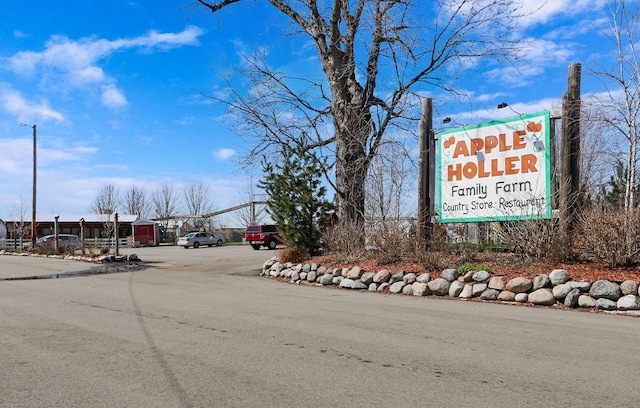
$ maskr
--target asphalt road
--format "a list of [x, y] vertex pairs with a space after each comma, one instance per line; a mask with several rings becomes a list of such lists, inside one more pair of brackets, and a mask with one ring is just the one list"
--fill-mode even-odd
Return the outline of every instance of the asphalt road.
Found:
[[[137, 271], [59, 279], [0, 281], [0, 407], [511, 407], [640, 407], [640, 318], [601, 314], [361, 292], [287, 284], [258, 277], [258, 267], [274, 253], [242, 247], [226, 246], [185, 250], [179, 247], [140, 248], [132, 250], [153, 267]], [[18, 273], [25, 276], [86, 269], [87, 264], [70, 261], [0, 256], [0, 278]]]

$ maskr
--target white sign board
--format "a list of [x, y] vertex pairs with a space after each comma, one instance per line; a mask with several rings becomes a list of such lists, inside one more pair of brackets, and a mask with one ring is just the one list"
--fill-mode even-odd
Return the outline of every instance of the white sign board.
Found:
[[550, 124], [549, 111], [449, 130], [439, 134], [437, 176], [439, 192], [438, 214], [441, 222], [471, 222], [547, 218], [551, 218]]

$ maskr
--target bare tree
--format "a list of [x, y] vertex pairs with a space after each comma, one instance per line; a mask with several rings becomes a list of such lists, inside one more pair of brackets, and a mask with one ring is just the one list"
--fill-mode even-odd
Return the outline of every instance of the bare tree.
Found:
[[372, 160], [367, 179], [366, 190], [366, 207], [367, 213], [371, 218], [381, 221], [384, 226], [388, 220], [397, 221], [408, 213], [415, 214], [415, 209], [409, 212], [405, 206], [409, 188], [413, 183], [410, 177], [415, 174], [415, 167], [411, 161], [408, 153], [400, 143], [390, 143], [380, 148], [379, 154]]
[[111, 238], [115, 231], [115, 225], [113, 216], [117, 212], [120, 205], [120, 197], [118, 191], [113, 183], [108, 183], [101, 187], [93, 203], [91, 204], [90, 211], [101, 216], [102, 224], [102, 232], [105, 238]]
[[601, 119], [605, 124], [614, 130], [613, 136], [622, 136], [626, 143], [626, 152], [623, 153], [626, 159], [624, 209], [628, 211], [637, 206], [637, 198], [635, 194], [637, 185], [638, 147], [640, 139], [640, 62], [638, 53], [636, 49], [638, 42], [636, 38], [639, 28], [640, 7], [635, 1], [632, 5], [624, 0], [611, 0], [609, 4], [610, 17], [608, 37], [615, 46], [615, 54], [613, 59], [616, 67], [609, 70], [605, 69], [594, 72], [604, 81], [607, 88], [607, 96], [599, 99]]
[[153, 202], [153, 207], [156, 218], [160, 219], [161, 226], [166, 230], [168, 227], [170, 222], [170, 218], [176, 216], [178, 211], [178, 192], [174, 185], [170, 183], [163, 183], [153, 194], [152, 200]]
[[[210, 187], [202, 182], [197, 183], [190, 183], [184, 187], [184, 196], [186, 212], [190, 215], [196, 215], [203, 216], [214, 211], [214, 202]], [[200, 222], [208, 224], [207, 225], [201, 225], [210, 231], [213, 227], [213, 220], [209, 217], [202, 217]]]
[[196, 183], [190, 183], [184, 187], [185, 210], [191, 215], [201, 215], [213, 211], [214, 205], [213, 199], [210, 187], [200, 182]]
[[597, 106], [588, 106], [584, 103], [581, 118], [581, 133], [580, 164], [581, 188], [586, 204], [593, 204], [595, 200], [602, 199], [602, 194], [607, 184], [611, 173], [611, 169], [616, 169], [616, 164], [619, 158], [609, 140], [605, 123], [599, 119], [600, 115]]
[[118, 211], [120, 204], [120, 197], [118, 191], [113, 183], [108, 183], [101, 187], [96, 197], [90, 207], [90, 211], [96, 214], [113, 214]]
[[14, 247], [22, 247], [22, 241], [26, 232], [30, 231], [30, 221], [27, 221], [27, 208], [21, 196], [18, 201], [13, 203], [12, 213], [11, 217], [14, 221], [12, 227], [13, 231]]
[[[517, 25], [517, 3], [510, 0], [440, 0], [423, 2], [402, 0], [336, 0], [330, 1], [302, 0], [268, 0], [275, 11], [289, 22], [293, 35], [314, 43], [318, 63], [324, 74], [324, 79], [290, 78], [273, 70], [263, 61], [251, 59], [251, 92], [245, 95], [240, 89], [233, 89], [230, 104], [235, 112], [240, 112], [246, 122], [260, 128], [264, 146], [272, 143], [284, 145], [297, 139], [314, 148], [330, 146], [335, 159], [335, 183], [340, 221], [363, 225], [365, 206], [365, 179], [371, 162], [389, 129], [402, 123], [417, 104], [417, 93], [429, 87], [452, 88], [445, 78], [453, 74], [456, 64], [472, 65], [487, 57], [501, 59], [511, 56], [522, 43], [509, 34]], [[215, 13], [242, 0], [196, 1]]]
[[136, 215], [140, 218], [147, 218], [151, 208], [151, 202], [149, 199], [146, 188], [133, 185], [126, 191], [124, 201], [124, 210], [129, 214]]

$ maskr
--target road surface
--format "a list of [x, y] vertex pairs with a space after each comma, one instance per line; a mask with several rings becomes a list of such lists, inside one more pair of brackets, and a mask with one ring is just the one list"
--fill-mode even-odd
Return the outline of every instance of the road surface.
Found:
[[[0, 281], [0, 407], [530, 407], [640, 407], [640, 356], [638, 345], [640, 322], [638, 318], [583, 312], [361, 292], [282, 283], [258, 276], [258, 268], [273, 252], [242, 247], [227, 246], [186, 250], [180, 247], [139, 248], [132, 250], [153, 267], [135, 271], [59, 279]], [[81, 270], [89, 265], [69, 261], [0, 256], [0, 277]]]

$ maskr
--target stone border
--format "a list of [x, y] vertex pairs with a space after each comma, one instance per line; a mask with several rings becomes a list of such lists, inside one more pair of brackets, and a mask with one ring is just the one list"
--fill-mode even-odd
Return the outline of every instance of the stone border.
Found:
[[139, 257], [135, 254], [117, 256], [108, 254], [95, 257], [90, 257], [79, 255], [73, 255], [69, 254], [65, 255], [49, 255], [25, 252], [16, 252], [3, 250], [0, 250], [0, 255], [19, 256], [25, 256], [58, 259], [81, 261], [91, 263], [123, 262], [129, 261], [134, 262], [140, 261]]
[[333, 286], [344, 289], [359, 290], [417, 296], [436, 296], [467, 300], [475, 300], [546, 306], [563, 306], [568, 308], [594, 310], [625, 314], [640, 317], [640, 289], [637, 281], [627, 280], [619, 284], [605, 280], [600, 280], [593, 282], [580, 282], [571, 280], [568, 270], [556, 269], [547, 274], [538, 275], [532, 279], [518, 277], [508, 280], [501, 276], [493, 276], [487, 271], [470, 271], [461, 276], [456, 269], [444, 269], [439, 276], [433, 279], [430, 273], [419, 274], [400, 272], [393, 274], [385, 269], [375, 272], [368, 272], [357, 266], [352, 268], [339, 268], [325, 267], [317, 263], [294, 264], [290, 263], [281, 264], [275, 256], [263, 264], [261, 276], [279, 279], [298, 284], [304, 283], [322, 286]]

